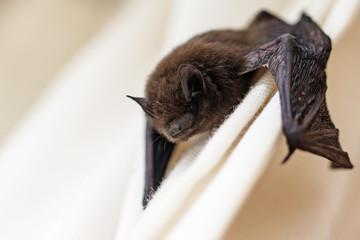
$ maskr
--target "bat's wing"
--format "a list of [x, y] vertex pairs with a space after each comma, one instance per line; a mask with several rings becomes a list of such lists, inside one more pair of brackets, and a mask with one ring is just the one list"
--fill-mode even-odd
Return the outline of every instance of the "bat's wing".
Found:
[[175, 144], [170, 142], [164, 137], [159, 134], [148, 122], [146, 125], [146, 143], [145, 166], [145, 181], [143, 201], [143, 206], [146, 207], [147, 203], [151, 199], [152, 195], [158, 188], [164, 176], [168, 163], [170, 159], [175, 146]]
[[[291, 26], [279, 21], [279, 24], [285, 24], [279, 29], [286, 29], [288, 33], [282, 33], [266, 42], [252, 48], [247, 52], [242, 60], [243, 68], [240, 73], [250, 72], [261, 67], [267, 67], [271, 72], [275, 78], [280, 95], [282, 113], [283, 131], [287, 139], [289, 152], [284, 161], [286, 161], [296, 149], [301, 149], [324, 157], [332, 161], [332, 166], [339, 168], [352, 168], [348, 154], [342, 150], [339, 141], [338, 132], [330, 118], [327, 108], [325, 99], [326, 85], [326, 76], [325, 71], [326, 65], [331, 49], [331, 42], [329, 37], [307, 16], [303, 15], [300, 21], [296, 24]], [[264, 34], [271, 35], [270, 28]], [[267, 18], [272, 17], [267, 14], [262, 13]], [[250, 26], [256, 27], [256, 23]], [[259, 24], [259, 26], [264, 27], [264, 25]]]

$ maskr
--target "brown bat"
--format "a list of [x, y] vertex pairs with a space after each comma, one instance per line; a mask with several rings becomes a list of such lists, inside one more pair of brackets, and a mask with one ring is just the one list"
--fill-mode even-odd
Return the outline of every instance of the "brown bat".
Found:
[[130, 97], [142, 107], [147, 116], [146, 141], [146, 167], [143, 205], [146, 206], [152, 194], [160, 185], [176, 142], [183, 141], [196, 134], [211, 130], [219, 126], [246, 94], [255, 72], [265, 68], [269, 69], [276, 81], [280, 96], [283, 131], [286, 137], [289, 151], [283, 162], [287, 161], [296, 149], [304, 150], [324, 157], [330, 160], [333, 168], [352, 168], [348, 154], [342, 150], [338, 137], [338, 132], [330, 118], [325, 99], [325, 93], [327, 88], [325, 70], [331, 49], [331, 40], [305, 13], [296, 24], [290, 25], [263, 10], [256, 16], [247, 29], [241, 30], [221, 30], [211, 31], [198, 35], [176, 48], [161, 61], [149, 78], [146, 87], [146, 98]]

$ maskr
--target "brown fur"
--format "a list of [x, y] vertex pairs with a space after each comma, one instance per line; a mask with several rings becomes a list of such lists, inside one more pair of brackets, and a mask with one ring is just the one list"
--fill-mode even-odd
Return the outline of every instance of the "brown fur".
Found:
[[[262, 18], [269, 18], [268, 13], [258, 15], [254, 22], [261, 22], [252, 28], [252, 24], [247, 30], [231, 30], [211, 31], [198, 35], [176, 48], [165, 57], [157, 66], [149, 78], [146, 87], [146, 94], [147, 108], [154, 114], [150, 121], [154, 127], [171, 141], [185, 140], [193, 134], [202, 132], [213, 129], [221, 124], [225, 118], [241, 100], [249, 88], [252, 73], [240, 76], [241, 60], [248, 51], [256, 45], [269, 41], [272, 35], [277, 36], [282, 32], [287, 31], [288, 25], [272, 17], [262, 25]], [[190, 64], [196, 67], [201, 72], [205, 79], [207, 87], [207, 92], [197, 101], [198, 109], [194, 114], [195, 121], [192, 125], [181, 138], [171, 138], [167, 132], [167, 125], [173, 120], [178, 118], [189, 111], [189, 103], [185, 101], [185, 97], [181, 85], [178, 72], [178, 69], [181, 64]], [[273, 34], [269, 34], [268, 38], [264, 38], [262, 30], [271, 27], [274, 29]]]
[[[231, 44], [228, 44], [228, 39], [217, 32], [211, 32], [197, 36], [174, 50], [159, 63], [155, 70], [150, 76], [146, 86], [146, 98], [155, 117], [151, 121], [153, 125], [158, 131], [166, 136], [164, 130], [164, 126], [170, 121], [179, 117], [189, 110], [189, 105], [186, 101], [181, 86], [177, 70], [181, 64], [191, 64], [201, 71], [206, 80], [207, 86], [207, 93], [200, 99], [193, 126], [189, 129], [187, 134], [181, 140], [185, 139], [191, 135], [212, 129], [222, 123], [224, 119], [232, 110], [234, 105], [237, 105], [248, 89], [249, 81], [243, 81], [237, 74], [240, 64]], [[241, 35], [241, 32], [232, 32], [230, 33]]]

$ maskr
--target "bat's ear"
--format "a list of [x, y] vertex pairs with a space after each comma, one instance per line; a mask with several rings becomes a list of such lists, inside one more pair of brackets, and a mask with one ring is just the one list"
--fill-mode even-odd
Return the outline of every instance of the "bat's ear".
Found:
[[193, 99], [192, 98], [196, 97], [206, 92], [206, 85], [204, 77], [200, 71], [194, 65], [190, 64], [181, 64], [178, 69], [178, 73], [181, 83], [182, 88], [186, 101], [189, 102]]
[[146, 99], [141, 97], [135, 97], [127, 95], [126, 96], [133, 100], [140, 105], [143, 110], [148, 116], [153, 117], [153, 114], [150, 108], [150, 105]]

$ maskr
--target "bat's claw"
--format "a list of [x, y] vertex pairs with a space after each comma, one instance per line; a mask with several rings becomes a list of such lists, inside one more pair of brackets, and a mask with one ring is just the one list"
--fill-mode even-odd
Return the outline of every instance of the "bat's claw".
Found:
[[339, 164], [335, 162], [331, 162], [331, 168], [334, 169], [351, 169], [355, 167], [350, 163], [352, 162], [348, 161], [344, 162], [346, 163]]
[[292, 155], [296, 149], [297, 148], [289, 147], [288, 153], [284, 158], [282, 161], [282, 164], [285, 164], [289, 159]]

